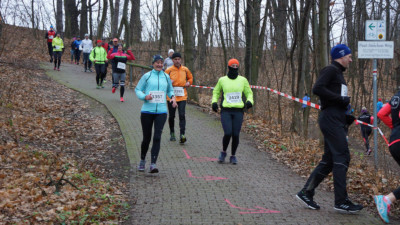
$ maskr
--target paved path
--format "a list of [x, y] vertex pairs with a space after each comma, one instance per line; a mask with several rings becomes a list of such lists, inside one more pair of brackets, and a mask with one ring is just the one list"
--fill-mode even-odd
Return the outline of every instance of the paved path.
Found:
[[221, 149], [223, 132], [220, 123], [215, 117], [199, 111], [196, 107], [187, 105], [187, 134], [188, 142], [184, 145], [174, 142], [169, 142], [168, 123], [164, 128], [158, 165], [160, 173], [155, 175], [135, 171], [139, 158], [141, 140], [140, 109], [142, 104], [136, 97], [132, 89], [126, 90], [125, 103], [119, 102], [119, 93], [112, 94], [110, 81], [106, 83], [106, 89], [95, 89], [95, 73], [83, 73], [83, 67], [69, 64], [62, 65], [60, 72], [54, 71], [49, 63], [42, 66], [48, 71], [48, 75], [63, 84], [90, 96], [105, 104], [118, 121], [125, 139], [130, 160], [133, 170], [131, 178], [131, 197], [138, 200], [129, 224], [262, 224], [382, 224], [377, 218], [364, 211], [359, 214], [352, 215], [336, 213], [333, 209], [333, 193], [319, 190], [314, 198], [321, 206], [321, 210], [316, 211], [305, 208], [295, 197], [295, 193], [299, 190], [306, 180], [300, 177], [285, 166], [272, 159], [269, 154], [257, 150], [252, 143], [251, 139], [242, 135], [237, 155], [239, 163], [237, 165], [219, 164], [214, 161]]

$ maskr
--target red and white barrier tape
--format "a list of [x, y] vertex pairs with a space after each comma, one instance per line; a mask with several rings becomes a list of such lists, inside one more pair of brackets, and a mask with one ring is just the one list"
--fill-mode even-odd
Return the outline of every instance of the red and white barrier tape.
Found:
[[[305, 101], [302, 99], [294, 97], [279, 91], [266, 87], [262, 86], [250, 85], [250, 88], [255, 89], [267, 90], [284, 97], [291, 100], [298, 102], [303, 104], [320, 110], [321, 108], [321, 106], [317, 104], [313, 103], [309, 101]], [[380, 127], [375, 127], [372, 125], [359, 120], [354, 120], [360, 124], [366, 125], [367, 126], [378, 129], [379, 132], [387, 144], [389, 144], [386, 138], [383, 133], [379, 128]], [[203, 86], [195, 85], [190, 85], [190, 87], [193, 87], [207, 89], [214, 89], [214, 87]]]

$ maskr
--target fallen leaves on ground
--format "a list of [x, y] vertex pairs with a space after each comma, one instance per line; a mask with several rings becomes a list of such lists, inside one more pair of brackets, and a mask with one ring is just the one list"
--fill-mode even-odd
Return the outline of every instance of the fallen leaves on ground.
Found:
[[[115, 162], [112, 155], [122, 154], [124, 150], [122, 137], [114, 134], [119, 131], [116, 121], [110, 116], [105, 117], [99, 113], [94, 113], [88, 108], [92, 107], [85, 98], [78, 98], [78, 94], [51, 80], [40, 70], [35, 67], [38, 62], [17, 60], [0, 58], [0, 196], [0, 221], [11, 224], [26, 224], [83, 223], [117, 223], [123, 220], [124, 214], [120, 212], [129, 209], [129, 205], [126, 201], [126, 183], [116, 175], [122, 171], [111, 167], [119, 163], [126, 165], [122, 162]], [[118, 149], [111, 149], [117, 143], [122, 142]]]

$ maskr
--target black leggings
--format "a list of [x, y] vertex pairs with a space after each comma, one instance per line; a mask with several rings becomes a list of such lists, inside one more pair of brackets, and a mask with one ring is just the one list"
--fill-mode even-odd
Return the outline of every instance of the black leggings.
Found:
[[54, 67], [55, 67], [59, 68], [61, 63], [61, 61], [62, 51], [54, 51], [53, 56], [54, 54]]
[[366, 146], [366, 150], [369, 150], [370, 149], [369, 144], [369, 136], [370, 136], [372, 132], [372, 128], [364, 126], [365, 125], [361, 125], [361, 133], [364, 140], [365, 146]]
[[53, 56], [53, 49], [52, 42], [47, 42], [48, 44], [48, 52], [52, 60]]
[[80, 60], [81, 50], [78, 49], [80, 48], [76, 49], [75, 50], [75, 60], [78, 64]]
[[141, 146], [141, 160], [145, 160], [148, 150], [151, 139], [152, 129], [154, 124], [153, 144], [151, 150], [151, 163], [156, 163], [159, 153], [160, 149], [161, 137], [163, 128], [167, 118], [167, 114], [157, 114], [141, 113], [141, 122], [143, 134], [143, 140]]
[[101, 85], [102, 84], [105, 77], [105, 73], [106, 69], [105, 64], [95, 64], [96, 76], [96, 81], [97, 85]]
[[[180, 130], [180, 134], [183, 135], [185, 134], [185, 125], [186, 127], [185, 113], [186, 101], [181, 101], [177, 102], [178, 107], [179, 121]], [[168, 102], [169, 119], [168, 120], [171, 134], [172, 133], [174, 133], [174, 129], [176, 109], [172, 107], [172, 103], [170, 102]]]
[[[399, 166], [400, 164], [400, 142], [397, 142], [393, 144], [389, 147], [390, 152], [392, 156], [398, 164]], [[397, 188], [397, 189], [393, 191], [394, 194], [396, 198], [396, 200], [399, 200], [400, 198], [400, 187]], [[392, 143], [392, 140], [391, 141]]]
[[223, 128], [224, 132], [223, 143], [223, 151], [226, 152], [228, 146], [231, 138], [232, 137], [231, 155], [236, 155], [236, 151], [239, 144], [239, 136], [243, 120], [243, 115], [244, 115], [243, 111], [232, 111], [222, 110], [221, 113], [221, 121]]

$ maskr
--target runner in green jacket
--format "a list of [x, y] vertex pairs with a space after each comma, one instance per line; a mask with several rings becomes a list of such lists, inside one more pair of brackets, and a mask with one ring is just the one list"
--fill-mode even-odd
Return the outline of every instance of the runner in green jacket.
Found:
[[[239, 136], [243, 120], [244, 110], [252, 107], [254, 102], [253, 99], [253, 93], [246, 78], [238, 75], [238, 71], [239, 63], [237, 59], [231, 59], [228, 63], [228, 67], [229, 71], [227, 76], [221, 77], [214, 89], [212, 100], [212, 108], [216, 113], [218, 110], [218, 100], [222, 91], [221, 112], [221, 122], [224, 130], [223, 145], [223, 150], [220, 154], [218, 162], [223, 163], [227, 155], [226, 151], [232, 136], [232, 141], [230, 163], [236, 164], [237, 160], [235, 155], [239, 142]], [[246, 96], [246, 104], [242, 98], [243, 94]]]
[[89, 57], [90, 61], [91, 61], [95, 64], [97, 89], [102, 88], [104, 88], [103, 83], [106, 74], [106, 70], [105, 63], [108, 62], [106, 50], [102, 47], [102, 40], [97, 40], [97, 45], [91, 52]]
[[54, 70], [56, 70], [60, 71], [61, 58], [64, 48], [63, 40], [60, 37], [60, 33], [58, 32], [57, 31], [56, 38], [53, 39], [52, 44], [53, 49], [54, 63]]

